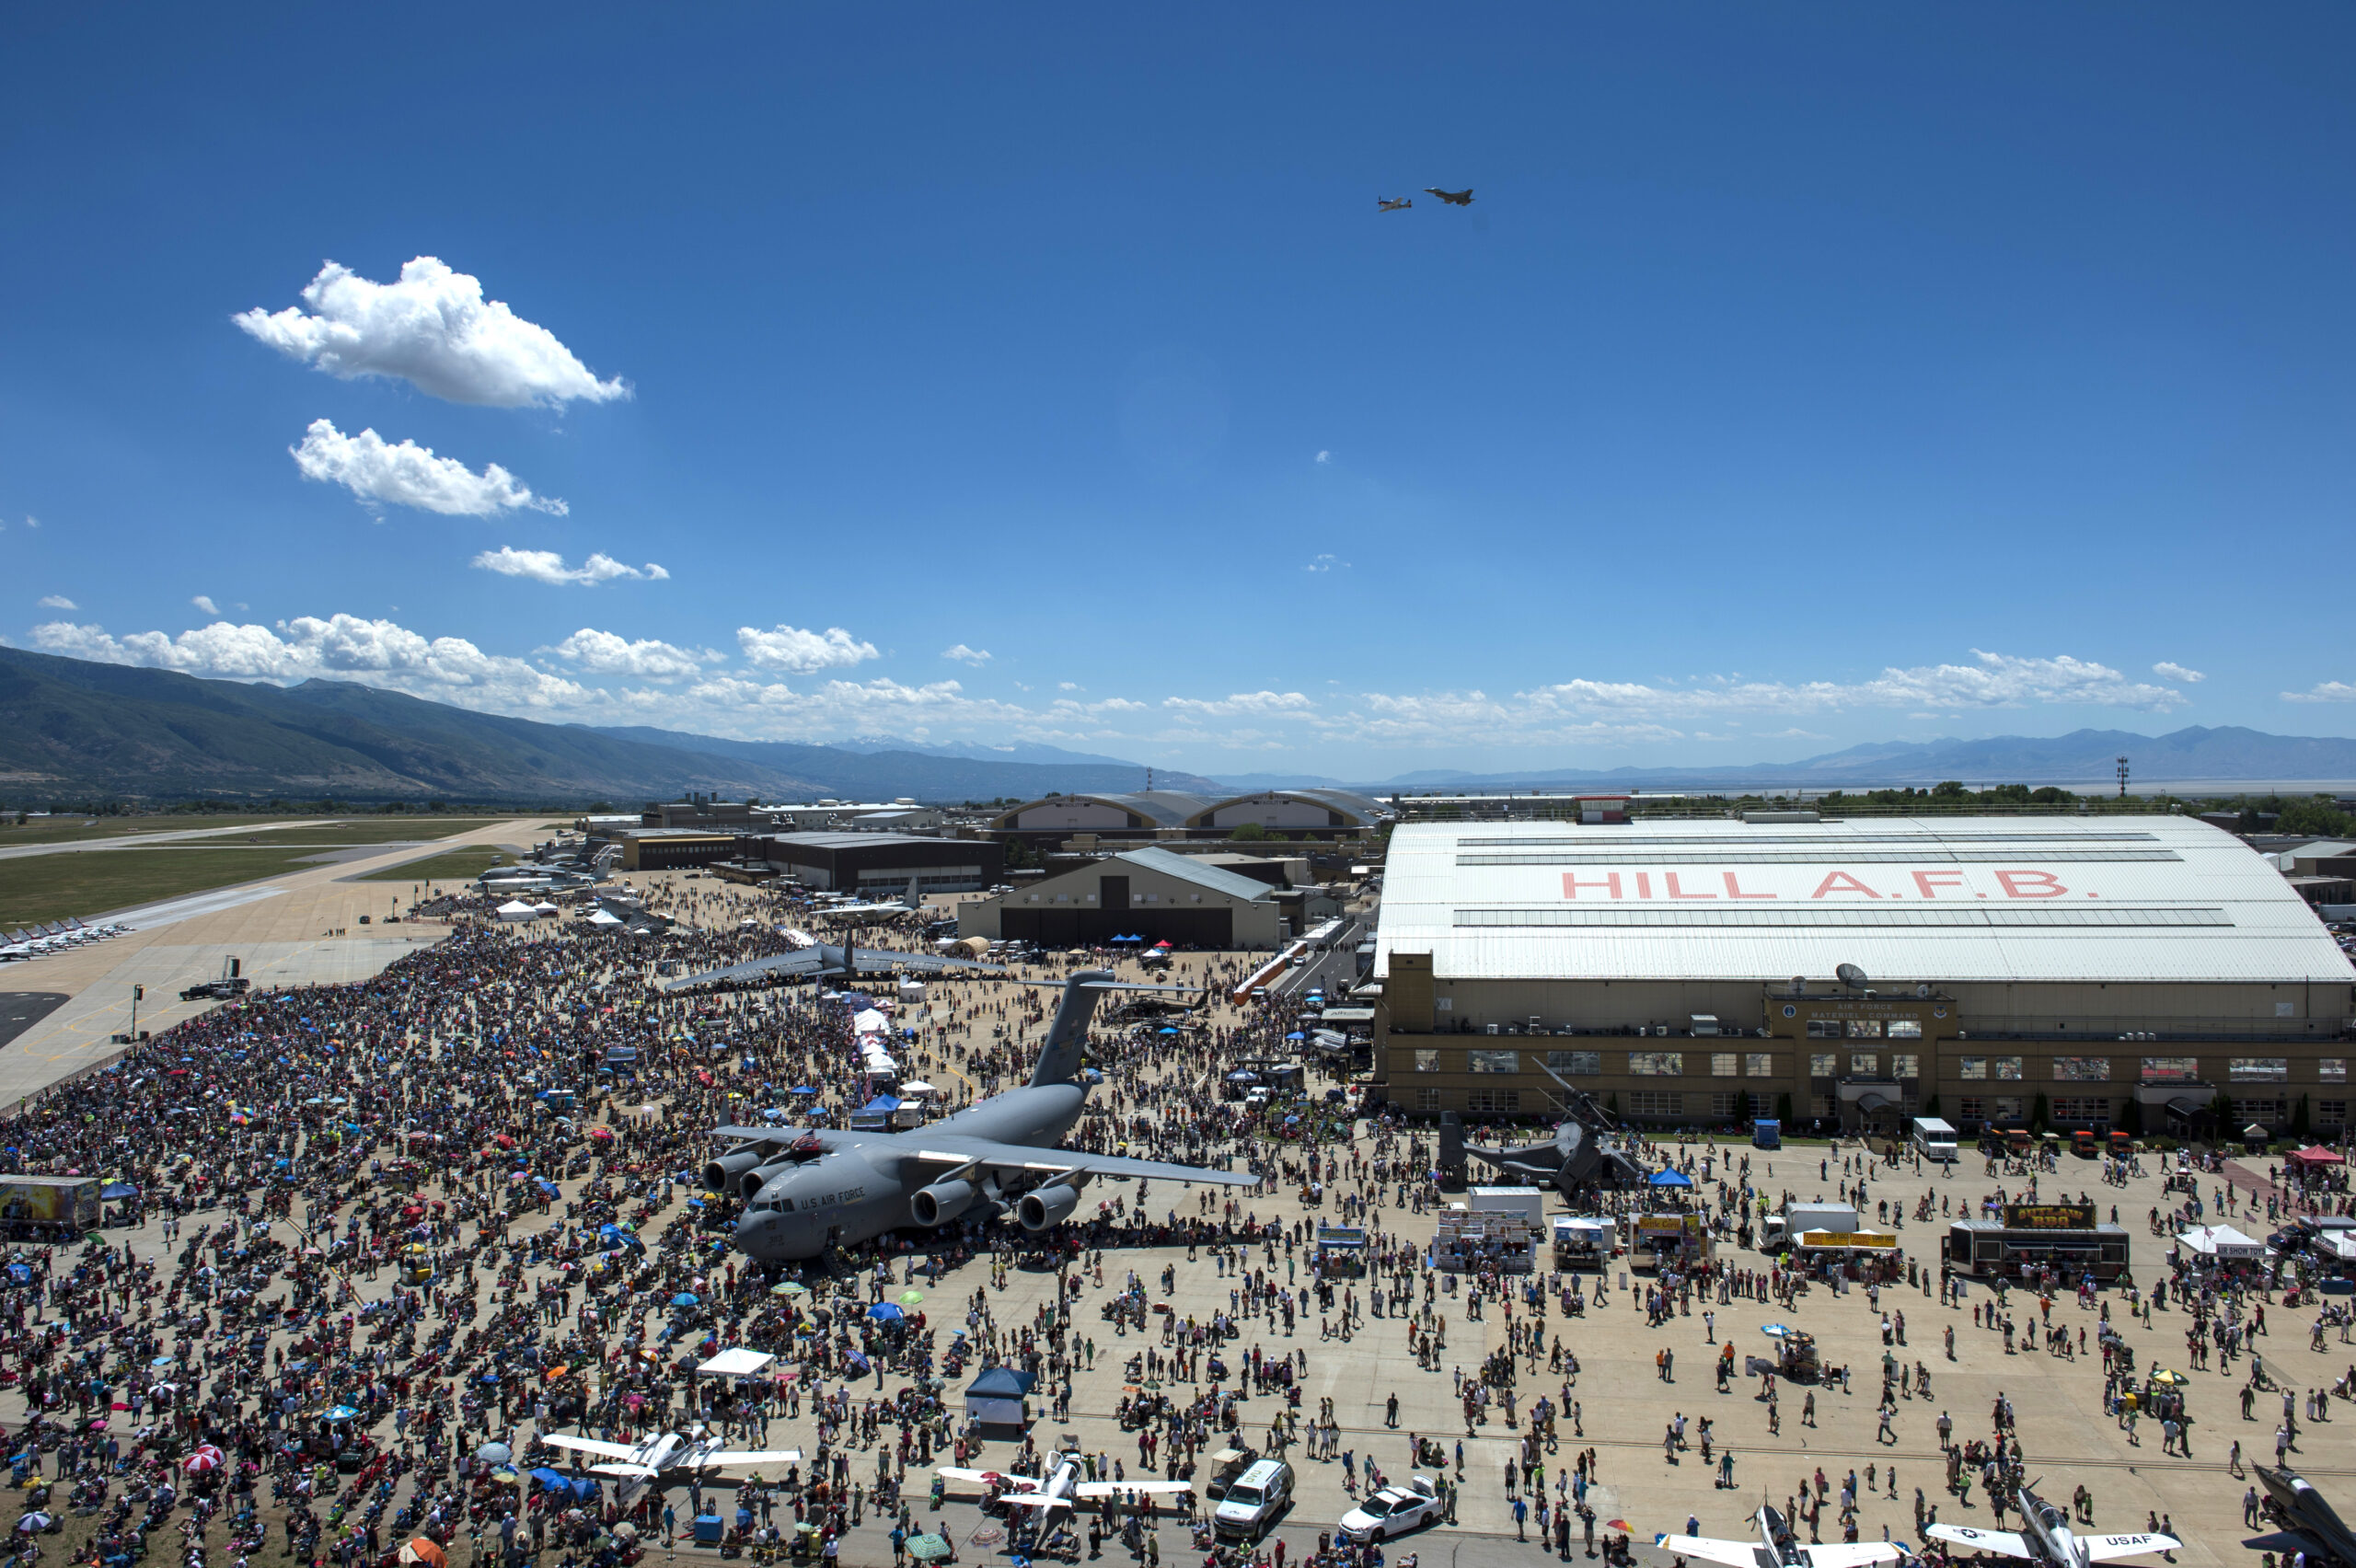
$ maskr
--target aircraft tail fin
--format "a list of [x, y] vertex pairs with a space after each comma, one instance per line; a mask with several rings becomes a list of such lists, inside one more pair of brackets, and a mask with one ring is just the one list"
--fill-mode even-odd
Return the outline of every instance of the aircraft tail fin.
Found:
[[1069, 1081], [1078, 1077], [1087, 1032], [1105, 984], [1114, 979], [1110, 971], [1089, 970], [1073, 973], [1065, 983], [1064, 993], [1030, 1082], [1032, 1087]]

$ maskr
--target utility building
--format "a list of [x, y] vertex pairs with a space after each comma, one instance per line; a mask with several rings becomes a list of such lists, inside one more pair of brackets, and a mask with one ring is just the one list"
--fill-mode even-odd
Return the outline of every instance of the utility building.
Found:
[[2275, 866], [2229, 834], [2183, 815], [1867, 817], [1822, 822], [1811, 812], [1759, 812], [1747, 820], [1643, 818], [1611, 824], [1542, 821], [1415, 823], [1396, 828], [1390, 846], [1374, 970], [1385, 982], [1377, 1059], [1391, 1099], [1408, 1112], [1546, 1117], [1560, 1092], [1551, 1071], [1641, 1124], [1732, 1125], [1776, 1114], [1891, 1133], [1913, 1114], [1940, 1115], [1968, 1131], [2044, 1121], [2056, 1127], [2234, 1130], [2250, 1123], [2327, 1132], [2349, 1126], [2349, 1060], [2356, 1052], [2356, 969]]
[[1002, 847], [994, 841], [869, 832], [806, 832], [776, 835], [745, 841], [746, 854], [816, 890], [855, 892], [864, 896], [891, 897], [904, 894], [914, 880], [918, 896], [983, 890], [1000, 880]]
[[1287, 935], [1278, 888], [1200, 859], [1158, 847], [1147, 847], [1085, 863], [1011, 893], [964, 905], [959, 911], [960, 935], [1032, 942], [1046, 947], [1105, 943], [1116, 937], [1138, 936], [1149, 944], [1166, 940], [1179, 946], [1221, 949], [1271, 949]]

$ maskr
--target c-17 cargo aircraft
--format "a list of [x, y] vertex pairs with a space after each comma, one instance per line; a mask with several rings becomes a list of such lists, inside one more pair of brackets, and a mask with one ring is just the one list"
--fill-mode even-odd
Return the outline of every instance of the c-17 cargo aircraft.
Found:
[[[1005, 967], [975, 960], [859, 946], [848, 940], [840, 944], [810, 942], [797, 949], [665, 982], [665, 990], [676, 990], [699, 985], [767, 978], [783, 980], [808, 978], [853, 979], [860, 975], [882, 975], [897, 972], [936, 974], [962, 972], [988, 974], [1004, 974]], [[806, 941], [800, 932], [791, 935]]]
[[938, 1228], [980, 1207], [1012, 1215], [1026, 1230], [1044, 1231], [1077, 1210], [1081, 1188], [1091, 1178], [1137, 1178], [1253, 1187], [1260, 1179], [1248, 1173], [1064, 1149], [1057, 1147], [1081, 1115], [1090, 1086], [1080, 1078], [1080, 1056], [1090, 1020], [1102, 995], [1112, 990], [1189, 990], [1193, 987], [1119, 983], [1109, 971], [1091, 970], [1071, 974], [1029, 1085], [1004, 1092], [914, 1131], [903, 1133], [722, 1126], [713, 1135], [740, 1141], [704, 1168], [705, 1186], [744, 1195], [747, 1206], [734, 1231], [734, 1246], [757, 1262], [804, 1259], [903, 1227]]
[[2019, 1488], [2014, 1504], [2023, 1521], [2018, 1533], [1940, 1523], [1926, 1526], [1925, 1534], [1959, 1545], [2030, 1561], [2052, 1568], [2082, 1568], [2133, 1555], [2176, 1551], [2182, 1543], [2167, 1534], [2148, 1533], [2078, 1536], [2073, 1532], [2068, 1513], [2040, 1498], [2030, 1486]]
[[1752, 1517], [1761, 1531], [1756, 1541], [1669, 1534], [1655, 1540], [1652, 1558], [1696, 1559], [1731, 1568], [1865, 1568], [1874, 1562], [1897, 1561], [1903, 1553], [1889, 1542], [1799, 1544], [1781, 1512], [1771, 1506], [1761, 1506]]
[[2267, 1517], [2281, 1528], [2277, 1533], [2244, 1542], [2251, 1550], [2284, 1552], [2297, 1550], [2346, 1565], [2356, 1565], [2356, 1537], [2321, 1493], [2310, 1482], [2288, 1469], [2271, 1469], [2259, 1465], [2253, 1467], [2266, 1493], [2262, 1505]]

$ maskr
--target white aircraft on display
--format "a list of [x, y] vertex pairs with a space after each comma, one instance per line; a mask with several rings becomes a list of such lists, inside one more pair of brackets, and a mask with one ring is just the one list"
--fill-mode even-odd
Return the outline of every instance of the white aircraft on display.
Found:
[[1192, 1492], [1190, 1482], [1172, 1481], [1133, 1481], [1119, 1482], [1091, 1482], [1081, 1481], [1082, 1468], [1076, 1458], [1051, 1452], [1046, 1458], [1045, 1477], [1030, 1477], [956, 1467], [936, 1467], [936, 1473], [944, 1479], [1015, 1488], [1000, 1499], [1009, 1505], [1048, 1511], [1075, 1508], [1077, 1503], [1130, 1494], [1159, 1495]]
[[1925, 1534], [1966, 1547], [2027, 1560], [2053, 1568], [2083, 1568], [2125, 1557], [2178, 1550], [2182, 1542], [2164, 1533], [2137, 1533], [2079, 1537], [2072, 1530], [2069, 1515], [2024, 1486], [2015, 1493], [2015, 1506], [2024, 1521], [2020, 1532], [1992, 1530], [1941, 1523], [1926, 1526]]
[[1871, 1563], [1898, 1561], [1903, 1554], [1896, 1545], [1887, 1542], [1799, 1544], [1780, 1511], [1762, 1505], [1753, 1516], [1761, 1534], [1756, 1541], [1706, 1538], [1688, 1535], [1666, 1535], [1656, 1539], [1653, 1555], [1687, 1560], [1696, 1559], [1734, 1568], [1865, 1568]]
[[729, 1469], [749, 1469], [764, 1465], [797, 1463], [803, 1458], [801, 1450], [727, 1451], [699, 1425], [684, 1432], [658, 1433], [637, 1444], [620, 1444], [560, 1434], [543, 1434], [539, 1439], [549, 1446], [603, 1458], [606, 1462], [587, 1466], [591, 1472], [644, 1483], [674, 1472]]

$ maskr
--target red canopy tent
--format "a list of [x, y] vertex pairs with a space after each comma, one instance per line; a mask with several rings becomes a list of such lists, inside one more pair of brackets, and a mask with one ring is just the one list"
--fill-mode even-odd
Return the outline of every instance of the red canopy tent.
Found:
[[2311, 1146], [2295, 1151], [2287, 1157], [2290, 1162], [2311, 1165], [2339, 1165], [2345, 1163], [2344, 1157], [2323, 1146]]

